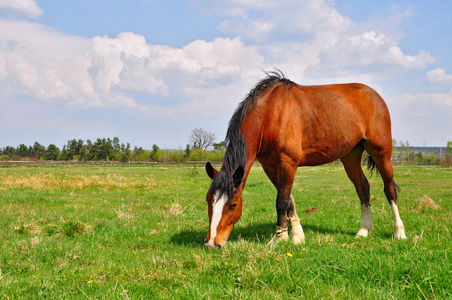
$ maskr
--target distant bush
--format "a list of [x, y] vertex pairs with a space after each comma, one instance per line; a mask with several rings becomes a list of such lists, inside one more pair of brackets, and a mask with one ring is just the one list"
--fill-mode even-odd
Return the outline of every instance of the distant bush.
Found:
[[4, 155], [0, 155], [0, 161], [6, 161], [11, 160], [11, 157], [9, 155], [3, 154]]

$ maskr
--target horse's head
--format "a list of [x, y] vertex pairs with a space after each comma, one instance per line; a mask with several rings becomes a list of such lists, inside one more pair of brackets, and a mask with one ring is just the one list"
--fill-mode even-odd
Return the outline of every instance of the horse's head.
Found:
[[207, 194], [206, 199], [208, 204], [209, 230], [204, 244], [208, 247], [213, 248], [221, 247], [225, 245], [232, 230], [234, 224], [239, 220], [242, 213], [242, 201], [240, 185], [241, 185], [244, 175], [244, 170], [242, 166], [238, 166], [232, 174], [230, 174], [225, 170], [218, 171], [212, 167], [211, 163], [206, 163], [206, 169], [207, 173], [210, 178], [213, 179], [212, 184]]

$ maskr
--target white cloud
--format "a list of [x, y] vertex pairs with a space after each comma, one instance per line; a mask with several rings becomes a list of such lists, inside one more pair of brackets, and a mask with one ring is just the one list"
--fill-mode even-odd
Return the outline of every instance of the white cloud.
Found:
[[432, 114], [432, 112], [440, 110], [441, 111], [448, 111], [452, 117], [452, 89], [448, 94], [444, 93], [424, 94], [405, 94], [399, 97], [395, 104], [401, 108], [406, 110], [407, 114], [422, 116]]
[[452, 90], [448, 93], [416, 94], [405, 94], [397, 96], [392, 96], [388, 103], [390, 108], [393, 126], [393, 137], [399, 140], [408, 140], [411, 144], [418, 145], [426, 144], [429, 145], [443, 145], [451, 139], [451, 134], [449, 129], [452, 128]]
[[437, 68], [428, 72], [427, 71], [426, 77], [428, 81], [434, 83], [434, 82], [447, 83], [451, 83], [452, 81], [452, 75], [446, 74], [446, 72], [444, 69], [440, 68]]
[[114, 106], [137, 107], [141, 106], [134, 97], [138, 92], [150, 95], [156, 94], [164, 98], [176, 97], [180, 100], [172, 101], [168, 100], [172, 105], [183, 100], [192, 101], [184, 92], [186, 87], [195, 86], [210, 88], [239, 80], [242, 77], [252, 76], [259, 71], [258, 67], [262, 64], [263, 58], [254, 46], [245, 46], [240, 38], [232, 39], [218, 38], [211, 42], [195, 41], [182, 48], [148, 44], [143, 36], [130, 32], [124, 32], [113, 38], [105, 36], [88, 39], [64, 35], [42, 25], [18, 21], [7, 21], [0, 19], [0, 94], [22, 94], [32, 98], [51, 103], [66, 102], [77, 107], [110, 107]]
[[35, 18], [39, 17], [43, 13], [42, 9], [38, 6], [34, 0], [0, 0], [0, 13], [4, 12], [15, 15], [23, 15], [28, 17]]
[[56, 32], [48, 27], [37, 24], [19, 21], [7, 21], [0, 19], [0, 79], [1, 93], [22, 94], [45, 101], [52, 101], [56, 99], [70, 101], [69, 96], [75, 90], [85, 88], [89, 78], [86, 68], [90, 65], [85, 55], [90, 46], [90, 41], [81, 38], [72, 37]]
[[[412, 69], [423, 69], [436, 60], [429, 54], [422, 50], [416, 55], [407, 54], [389, 37], [392, 33], [387, 34], [361, 28], [362, 24], [353, 23], [351, 19], [340, 14], [334, 5], [334, 1], [320, 0], [303, 1], [285, 0], [276, 2], [268, 0], [238, 1], [233, 0], [217, 2], [202, 0], [191, 1], [201, 10], [216, 13], [227, 17], [219, 26], [228, 34], [235, 34], [243, 39], [246, 44], [256, 45], [257, 49], [265, 58], [265, 64], [261, 67], [275, 66], [304, 79], [308, 70], [315, 71], [316, 75], [331, 78], [333, 73], [340, 77], [361, 73], [369, 73], [371, 69], [380, 73], [379, 77], [391, 78], [395, 72], [402, 72]], [[392, 24], [400, 24], [400, 15], [393, 12], [392, 15], [398, 15], [396, 19], [391, 20]], [[404, 17], [411, 14], [404, 13]]]
[[151, 94], [159, 94], [165, 97], [180, 96], [186, 86], [191, 85], [203, 85], [210, 84], [219, 85], [236, 80], [242, 76], [246, 76], [247, 69], [253, 69], [261, 63], [262, 59], [254, 48], [245, 46], [239, 39], [232, 40], [219, 38], [209, 42], [197, 40], [180, 49], [164, 46], [147, 44], [143, 36], [129, 32], [122, 33], [115, 38], [103, 37], [94, 37], [94, 49], [90, 72], [95, 82], [104, 93], [118, 88], [132, 92], [143, 92]]
[[431, 55], [421, 50], [419, 54], [414, 56], [404, 54], [400, 48], [395, 43], [382, 33], [378, 34], [373, 31], [365, 32], [359, 35], [342, 37], [335, 43], [327, 46], [322, 52], [325, 62], [334, 68], [361, 67], [386, 67], [397, 68], [401, 70], [412, 69], [420, 69], [424, 68], [430, 63], [435, 61]]
[[203, 68], [214, 68], [220, 61], [223, 65], [223, 70], [225, 65], [235, 68], [235, 67], [239, 67], [243, 73], [242, 75], [246, 77], [252, 74], [256, 74], [256, 69], [260, 67], [264, 60], [263, 56], [254, 45], [248, 46], [245, 45], [240, 38], [230, 39], [218, 38], [211, 42], [199, 40], [193, 42], [183, 48], [186, 52], [188, 56], [198, 61]]
[[200, 0], [196, 1], [192, 1], [200, 10], [217, 13], [229, 17], [219, 25], [227, 34], [236, 34], [248, 41], [263, 41], [272, 42], [287, 38], [288, 34], [303, 40], [312, 35], [323, 36], [328, 35], [332, 32], [341, 32], [348, 29], [351, 24], [350, 19], [340, 14], [329, 1], [322, 0], [302, 1], [289, 0], [275, 1], [266, 0], [246, 1], [238, 1], [234, 0], [226, 1], [212, 1]]

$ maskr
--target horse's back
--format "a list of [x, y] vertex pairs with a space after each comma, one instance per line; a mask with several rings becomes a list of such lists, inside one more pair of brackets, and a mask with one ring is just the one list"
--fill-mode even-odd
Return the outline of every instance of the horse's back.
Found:
[[276, 145], [290, 154], [295, 160], [299, 160], [299, 165], [316, 165], [326, 163], [342, 157], [352, 150], [362, 140], [367, 140], [371, 139], [386, 146], [391, 141], [389, 112], [385, 103], [376, 91], [363, 84], [353, 83], [349, 84], [342, 84], [310, 86], [295, 85], [291, 87], [280, 84], [263, 97], [263, 106], [260, 110], [265, 114], [264, 119], [266, 132], [263, 140], [270, 145]]
[[358, 83], [349, 83], [347, 84], [317, 85], [318, 86], [306, 86], [298, 85], [294, 86], [293, 91], [295, 98], [300, 102], [311, 106], [310, 109], [315, 109], [323, 105], [327, 105], [331, 107], [344, 107], [344, 109], [350, 109], [350, 114], [359, 111], [371, 112], [376, 109], [380, 109], [387, 110], [385, 102], [375, 90], [366, 85]]

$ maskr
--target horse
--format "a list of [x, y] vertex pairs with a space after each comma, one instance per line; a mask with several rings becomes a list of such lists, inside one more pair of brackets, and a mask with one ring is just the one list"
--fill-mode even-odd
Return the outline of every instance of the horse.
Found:
[[290, 224], [293, 244], [305, 243], [305, 236], [295, 206], [295, 202], [291, 192], [298, 166], [316, 166], [332, 162], [340, 159], [349, 178], [353, 183], [361, 203], [361, 222], [356, 237], [366, 237], [373, 229], [370, 200], [370, 185], [362, 169], [362, 158], [367, 154], [367, 164], [372, 172], [376, 167], [384, 183], [384, 192], [392, 210], [396, 239], [406, 239], [404, 226], [399, 214], [397, 203], [397, 186], [393, 180], [391, 120], [386, 104], [377, 92], [366, 85], [355, 83], [310, 86], [300, 85], [286, 78], [280, 70], [268, 74], [247, 95], [235, 111], [229, 123], [225, 140], [227, 148], [220, 171], [216, 170], [208, 161], [205, 166], [207, 174], [212, 180], [206, 196], [208, 206], [209, 228], [204, 246], [215, 248], [225, 246], [234, 225], [241, 217], [243, 204], [242, 193], [253, 162], [257, 160], [277, 190], [276, 207], [277, 217], [276, 232], [269, 244], [274, 245], [280, 241], [289, 240], [288, 228]]

